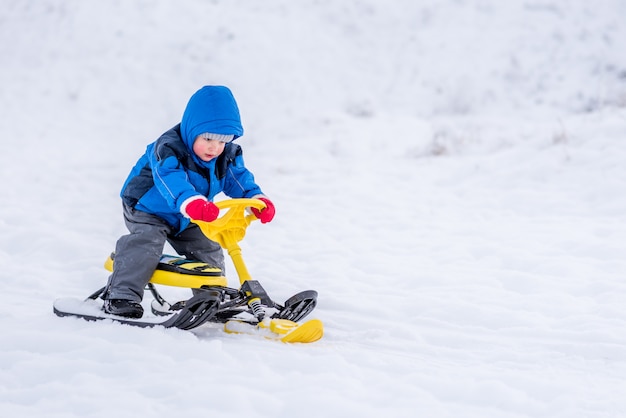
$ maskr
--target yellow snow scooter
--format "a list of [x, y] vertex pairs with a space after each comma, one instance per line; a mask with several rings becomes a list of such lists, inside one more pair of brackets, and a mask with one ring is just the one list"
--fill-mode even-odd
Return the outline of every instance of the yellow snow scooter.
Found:
[[[228, 199], [216, 203], [222, 214], [214, 222], [194, 221], [208, 238], [220, 244], [228, 253], [234, 265], [239, 278], [239, 288], [228, 287], [228, 281], [219, 268], [199, 261], [164, 254], [147, 287], [154, 298], [151, 304], [152, 316], [137, 319], [125, 318], [104, 313], [100, 300], [105, 290], [104, 286], [84, 300], [73, 298], [62, 298], [54, 301], [53, 310], [56, 315], [79, 317], [88, 320], [99, 320], [108, 319], [125, 324], [143, 327], [163, 326], [169, 328], [173, 327], [188, 330], [207, 323], [220, 323], [227, 333], [241, 333], [259, 335], [263, 337], [288, 343], [309, 343], [321, 339], [324, 331], [322, 322], [317, 319], [299, 322], [313, 310], [317, 303], [317, 291], [309, 290], [298, 293], [285, 301], [282, 305], [275, 302], [269, 297], [258, 281], [252, 279], [244, 261], [239, 243], [245, 236], [247, 228], [257, 218], [246, 210], [250, 207], [260, 209], [265, 208], [265, 203], [257, 199]], [[187, 300], [170, 304], [160, 294], [155, 285], [175, 286], [193, 289], [194, 296]], [[114, 253], [105, 261], [105, 268], [111, 272], [114, 268]]]

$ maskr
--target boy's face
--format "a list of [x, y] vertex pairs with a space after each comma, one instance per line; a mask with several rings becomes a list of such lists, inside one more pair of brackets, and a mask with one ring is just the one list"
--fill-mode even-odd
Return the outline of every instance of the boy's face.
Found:
[[203, 162], [208, 162], [217, 157], [223, 152], [225, 147], [225, 143], [217, 140], [213, 140], [204, 138], [202, 136], [198, 136], [195, 140], [193, 146], [193, 151]]

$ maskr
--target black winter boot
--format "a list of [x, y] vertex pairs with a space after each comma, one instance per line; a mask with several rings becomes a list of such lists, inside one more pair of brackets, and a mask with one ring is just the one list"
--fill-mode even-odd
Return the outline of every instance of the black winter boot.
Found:
[[110, 314], [124, 317], [129, 318], [141, 318], [143, 315], [143, 307], [137, 302], [129, 300], [121, 299], [108, 299], [104, 301], [104, 312]]

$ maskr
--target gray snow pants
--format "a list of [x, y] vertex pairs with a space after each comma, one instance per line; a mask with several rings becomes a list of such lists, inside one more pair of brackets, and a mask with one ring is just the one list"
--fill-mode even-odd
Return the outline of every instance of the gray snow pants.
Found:
[[158, 264], [167, 240], [179, 255], [211, 264], [220, 268], [224, 271], [224, 256], [221, 246], [217, 243], [206, 238], [197, 225], [193, 224], [177, 235], [175, 230], [161, 218], [135, 209], [123, 203], [123, 212], [126, 225], [130, 233], [119, 238], [116, 245], [114, 264], [114, 271], [109, 277], [105, 294], [105, 299], [123, 299], [141, 302], [145, 288]]

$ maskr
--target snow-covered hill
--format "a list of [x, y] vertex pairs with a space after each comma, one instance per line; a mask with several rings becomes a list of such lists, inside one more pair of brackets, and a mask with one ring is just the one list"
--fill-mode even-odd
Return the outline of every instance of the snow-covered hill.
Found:
[[[492, 0], [291, 1], [117, 1], [5, 0], [0, 11], [0, 118], [3, 196], [0, 208], [0, 332], [0, 406], [3, 416], [59, 417], [260, 416], [529, 417], [626, 417], [626, 284], [626, 34], [624, 1]], [[313, 316], [325, 322], [326, 337], [313, 345], [290, 345], [223, 334], [210, 326], [196, 331], [150, 330], [56, 318], [51, 303], [60, 296], [85, 296], [106, 282], [102, 262], [124, 230], [118, 192], [130, 168], [149, 142], [179, 121], [188, 97], [204, 84], [228, 84], [239, 101], [246, 133], [240, 141], [248, 165], [277, 206], [277, 217], [270, 225], [253, 224], [243, 244], [247, 267], [279, 301], [302, 289], [317, 288], [321, 300]], [[188, 295], [182, 290], [166, 289], [173, 298]]]

